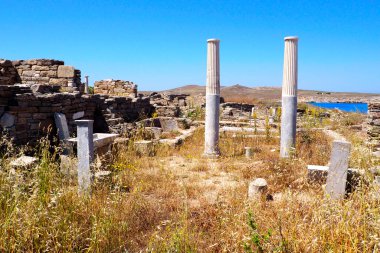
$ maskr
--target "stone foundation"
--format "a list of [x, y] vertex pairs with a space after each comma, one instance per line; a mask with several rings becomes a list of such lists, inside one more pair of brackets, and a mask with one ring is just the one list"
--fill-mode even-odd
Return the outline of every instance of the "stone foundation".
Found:
[[198, 107], [205, 107], [205, 96], [195, 96], [191, 97], [186, 94], [161, 94], [154, 92], [149, 95], [151, 105], [154, 106], [157, 116], [164, 117], [178, 117], [187, 115], [193, 111]]
[[30, 88], [23, 86], [11, 85], [9, 86], [0, 86], [0, 131], [4, 131], [14, 138], [16, 143], [23, 144], [47, 135], [48, 133], [55, 134], [56, 132], [54, 120], [54, 113], [59, 112], [64, 113], [67, 119], [70, 132], [75, 133], [76, 126], [73, 121], [80, 118], [94, 120], [94, 131], [101, 133], [109, 132], [116, 133], [123, 133], [126, 123], [135, 121], [150, 115], [152, 111], [148, 98], [141, 98], [113, 97], [102, 95], [86, 95], [78, 93], [53, 93], [47, 94], [33, 93]]

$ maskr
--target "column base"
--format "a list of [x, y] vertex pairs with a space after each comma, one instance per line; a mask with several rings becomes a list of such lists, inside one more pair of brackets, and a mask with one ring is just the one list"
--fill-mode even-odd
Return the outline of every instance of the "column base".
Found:
[[204, 153], [202, 156], [202, 158], [213, 159], [218, 159], [220, 157], [220, 153]]

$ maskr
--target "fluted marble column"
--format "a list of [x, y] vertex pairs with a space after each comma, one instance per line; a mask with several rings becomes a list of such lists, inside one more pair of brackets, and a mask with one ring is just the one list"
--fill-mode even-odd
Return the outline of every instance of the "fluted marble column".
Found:
[[290, 156], [295, 147], [296, 135], [297, 102], [298, 69], [298, 37], [285, 37], [284, 63], [283, 72], [282, 97], [282, 106], [281, 129], [281, 136], [280, 157], [286, 158]]
[[219, 146], [219, 116], [220, 94], [220, 72], [219, 49], [219, 39], [208, 39], [207, 42], [207, 70], [206, 93], [206, 105], [205, 128], [205, 144], [204, 157], [216, 158], [220, 155]]

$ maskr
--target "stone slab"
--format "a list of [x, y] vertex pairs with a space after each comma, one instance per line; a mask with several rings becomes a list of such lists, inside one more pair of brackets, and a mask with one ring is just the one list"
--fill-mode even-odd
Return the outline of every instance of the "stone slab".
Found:
[[37, 162], [38, 160], [37, 158], [28, 156], [22, 156], [16, 159], [11, 162], [10, 163], [11, 167], [17, 167], [15, 168], [23, 167], [27, 167], [31, 166]]
[[326, 186], [326, 194], [330, 196], [333, 199], [340, 199], [344, 198], [345, 194], [346, 187], [349, 158], [351, 143], [344, 141], [333, 141], [330, 163]]
[[0, 126], [2, 126], [4, 128], [8, 128], [13, 126], [15, 122], [15, 116], [12, 116], [14, 115], [8, 113], [4, 113], [2, 117], [0, 119]]
[[60, 140], [65, 140], [69, 139], [70, 135], [69, 133], [68, 126], [67, 122], [66, 117], [63, 113], [54, 113], [54, 117], [56, 126], [58, 131], [58, 135]]
[[174, 118], [161, 118], [159, 119], [161, 127], [163, 132], [167, 132], [178, 131], [179, 129], [178, 123], [176, 119]]
[[85, 115], [84, 111], [80, 111], [78, 112], [77, 112], [73, 114], [73, 118], [74, 120], [84, 117], [84, 113]]

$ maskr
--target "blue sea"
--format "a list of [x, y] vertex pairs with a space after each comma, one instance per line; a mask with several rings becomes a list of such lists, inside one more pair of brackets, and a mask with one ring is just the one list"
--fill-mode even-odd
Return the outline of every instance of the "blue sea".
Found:
[[368, 104], [366, 103], [335, 103], [313, 102], [308, 103], [310, 104], [319, 107], [327, 109], [338, 109], [342, 111], [349, 112], [355, 112], [360, 113], [367, 114], [368, 110]]

